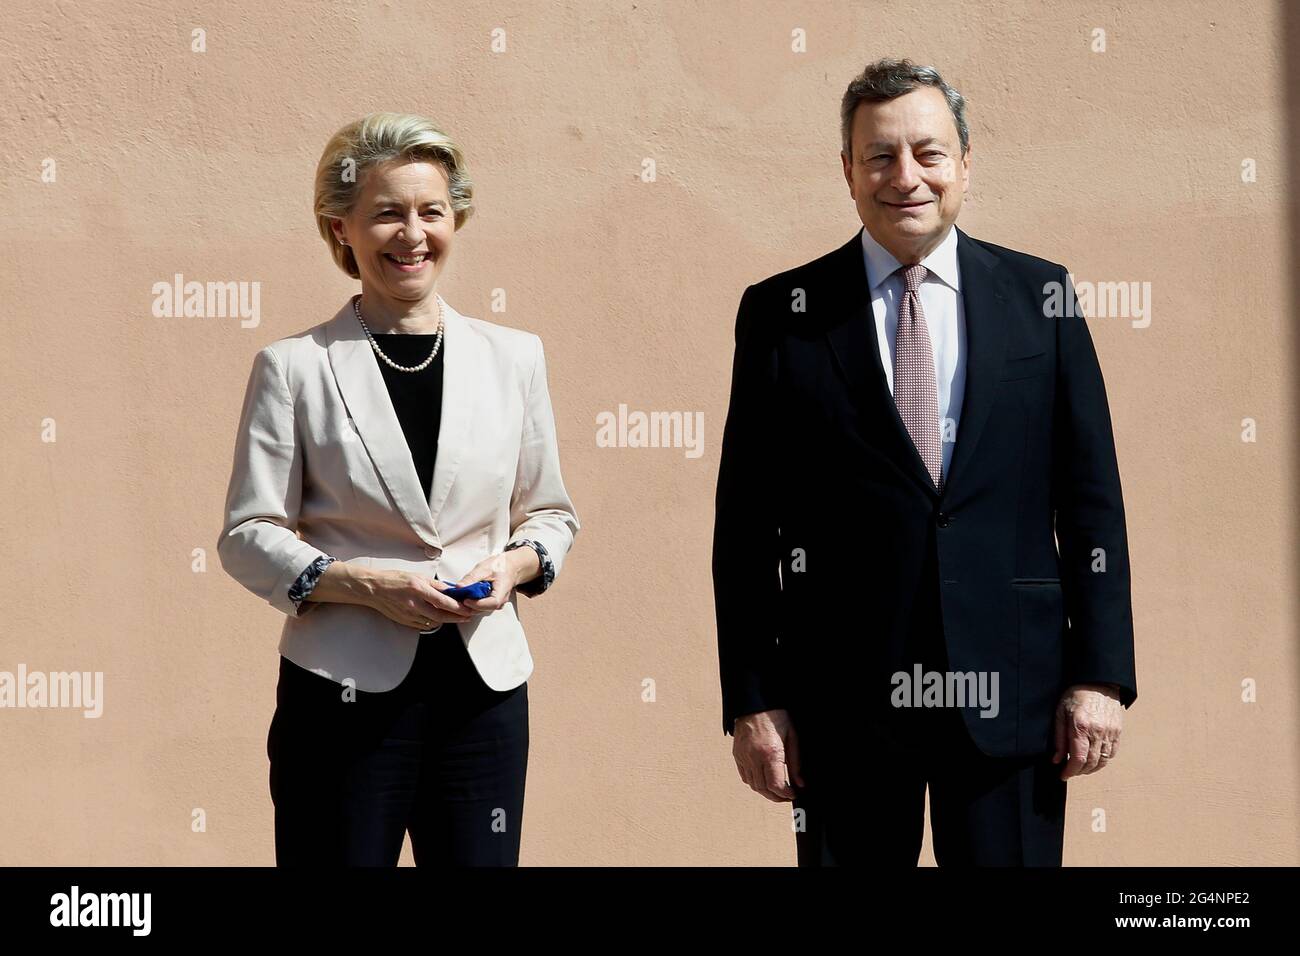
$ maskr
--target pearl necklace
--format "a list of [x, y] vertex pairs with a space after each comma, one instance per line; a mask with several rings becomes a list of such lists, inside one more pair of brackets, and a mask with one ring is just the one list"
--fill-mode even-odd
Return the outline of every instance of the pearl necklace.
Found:
[[353, 302], [355, 314], [363, 329], [373, 350], [380, 359], [395, 370], [406, 372], [420, 372], [429, 366], [437, 355], [443, 340], [444, 326], [443, 304], [441, 299], [435, 295], [438, 305], [439, 321], [433, 349], [429, 357], [417, 366], [407, 367], [397, 364], [392, 360], [381, 350], [362, 317], [359, 305], [360, 295]]

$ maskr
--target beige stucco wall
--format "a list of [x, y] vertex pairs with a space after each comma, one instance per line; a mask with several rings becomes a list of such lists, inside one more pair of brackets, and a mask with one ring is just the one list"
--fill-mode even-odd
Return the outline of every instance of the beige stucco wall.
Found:
[[[519, 3], [155, 3], [7, 3], [0, 52], [4, 323], [0, 537], [0, 669], [103, 671], [104, 715], [90, 720], [71, 710], [0, 710], [1, 864], [271, 864], [273, 855], [265, 741], [273, 706], [280, 616], [221, 572], [214, 551], [243, 386], [258, 347], [328, 318], [356, 287], [331, 265], [310, 214], [312, 170], [324, 141], [341, 123], [378, 108], [434, 115], [466, 148], [479, 202], [439, 288], [460, 311], [540, 333], [546, 345], [565, 475], [584, 527], [555, 591], [521, 606], [537, 666], [531, 682], [532, 746], [522, 859], [525, 864], [793, 864], [788, 808], [765, 802], [739, 783], [720, 725], [709, 564], [713, 488], [730, 371], [734, 312], [744, 285], [839, 246], [859, 227], [839, 170], [837, 108], [845, 84], [870, 58], [899, 54], [936, 65], [970, 100], [973, 190], [959, 223], [971, 235], [1069, 264], [1077, 280], [1151, 282], [1151, 324], [1099, 317], [1090, 322], [1108, 384], [1130, 523], [1140, 692], [1115, 766], [1070, 784], [1066, 864], [1297, 864], [1294, 458], [1296, 409], [1287, 168], [1289, 123], [1281, 9], [1270, 2]], [[153, 318], [151, 286], [174, 276], [260, 283], [261, 321]], [[596, 416], [619, 407], [704, 413], [704, 452], [596, 447]], [[489, 312], [492, 289], [507, 290], [508, 312]], [[1241, 702], [1244, 679], [1257, 681], [1258, 702]], [[806, 30], [807, 53], [791, 52], [794, 29]], [[506, 30], [506, 52], [490, 51], [494, 28]], [[1258, 423], [1257, 442], [1242, 442], [1244, 418]], [[193, 29], [204, 30], [207, 52], [191, 52]], [[1242, 182], [1244, 159], [1256, 161], [1257, 182]], [[644, 159], [656, 161], [657, 181], [641, 181]]]

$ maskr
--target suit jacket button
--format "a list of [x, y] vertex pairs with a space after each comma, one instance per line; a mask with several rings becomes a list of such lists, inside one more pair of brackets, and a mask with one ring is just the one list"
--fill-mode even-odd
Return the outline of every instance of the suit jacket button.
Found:
[[425, 556], [431, 558], [435, 558], [441, 553], [438, 549], [431, 547], [426, 547], [424, 550]]
[[949, 516], [945, 513], [939, 512], [937, 516], [937, 525], [941, 528], [948, 528], [950, 521]]

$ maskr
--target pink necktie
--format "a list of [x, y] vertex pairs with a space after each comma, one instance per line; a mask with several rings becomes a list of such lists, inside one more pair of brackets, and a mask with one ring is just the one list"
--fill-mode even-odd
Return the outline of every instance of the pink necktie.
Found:
[[917, 264], [900, 268], [907, 287], [900, 306], [893, 361], [893, 396], [901, 418], [937, 489], [942, 492], [943, 488], [941, 437], [938, 410], [938, 398], [931, 341], [919, 294], [919, 286], [929, 271], [925, 266]]

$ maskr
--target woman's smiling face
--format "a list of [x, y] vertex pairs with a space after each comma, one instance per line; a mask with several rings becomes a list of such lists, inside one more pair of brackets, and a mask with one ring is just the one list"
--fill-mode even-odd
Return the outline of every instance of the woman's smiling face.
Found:
[[373, 167], [365, 176], [358, 199], [346, 219], [333, 221], [335, 235], [350, 246], [356, 260], [364, 293], [406, 302], [421, 301], [430, 296], [449, 255], [456, 231], [448, 186], [448, 177], [443, 167], [435, 162], [398, 160]]

